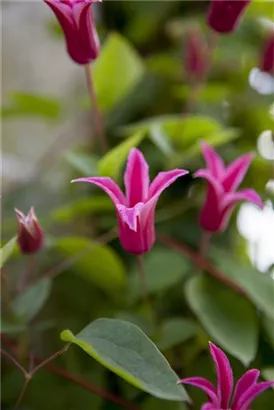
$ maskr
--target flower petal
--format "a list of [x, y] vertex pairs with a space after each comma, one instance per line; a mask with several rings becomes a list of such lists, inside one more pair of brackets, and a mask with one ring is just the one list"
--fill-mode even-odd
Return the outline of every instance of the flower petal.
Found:
[[243, 157], [238, 158], [229, 165], [225, 172], [224, 178], [222, 183], [225, 191], [227, 192], [236, 190], [237, 188], [241, 183], [247, 171], [254, 156], [254, 155], [250, 153], [248, 154], [241, 156]]
[[252, 386], [242, 395], [237, 404], [233, 409], [234, 410], [248, 410], [249, 406], [256, 397], [262, 393], [262, 392], [271, 387], [274, 386], [274, 381], [267, 381], [269, 382], [264, 382], [258, 383]]
[[132, 207], [139, 202], [144, 202], [147, 200], [149, 187], [149, 168], [147, 163], [141, 151], [135, 148], [132, 148], [128, 156], [127, 164], [124, 176], [124, 182], [126, 190], [126, 195], [129, 207]]
[[137, 219], [140, 214], [143, 207], [144, 207], [144, 203], [137, 203], [134, 207], [130, 208], [127, 207], [121, 204], [117, 204], [116, 207], [120, 217], [126, 223], [130, 229], [136, 232], [137, 230]]
[[235, 391], [233, 399], [231, 406], [232, 410], [237, 407], [237, 404], [242, 395], [252, 386], [256, 383], [260, 374], [260, 371], [256, 369], [252, 369], [248, 371], [238, 380], [238, 381], [235, 388]]
[[233, 387], [233, 375], [229, 360], [222, 350], [210, 342], [210, 352], [215, 364], [216, 371], [217, 375], [217, 394], [220, 402], [220, 406], [222, 409], [226, 409], [229, 407], [229, 403], [230, 397], [232, 393]]
[[80, 178], [70, 181], [73, 182], [87, 182], [95, 185], [99, 187], [104, 190], [111, 199], [115, 206], [119, 203], [123, 204], [127, 203], [124, 195], [117, 184], [110, 178], [108, 177], [83, 177], [85, 178]]
[[237, 202], [241, 201], [245, 201], [253, 203], [262, 209], [264, 205], [259, 195], [252, 189], [244, 189], [234, 193], [228, 193], [225, 195], [221, 205], [222, 210], [225, 210], [236, 204]]
[[181, 169], [175, 169], [170, 171], [164, 172], [160, 172], [155, 178], [152, 182], [149, 188], [149, 199], [153, 199], [151, 198], [154, 197], [158, 199], [162, 192], [178, 178], [185, 175], [189, 173], [189, 171]]
[[179, 380], [179, 383], [187, 384], [198, 388], [204, 392], [208, 397], [211, 401], [213, 405], [217, 406], [219, 405], [219, 401], [217, 395], [217, 391], [213, 384], [206, 379], [201, 377], [192, 377], [190, 378], [186, 378]]
[[201, 149], [206, 163], [209, 170], [210, 170], [214, 177], [219, 178], [224, 174], [225, 168], [224, 163], [222, 159], [213, 148], [204, 141], [202, 141], [201, 144]]
[[202, 405], [201, 410], [218, 410], [220, 409], [215, 409], [217, 408], [213, 405], [211, 404], [213, 403], [204, 403], [206, 404]]

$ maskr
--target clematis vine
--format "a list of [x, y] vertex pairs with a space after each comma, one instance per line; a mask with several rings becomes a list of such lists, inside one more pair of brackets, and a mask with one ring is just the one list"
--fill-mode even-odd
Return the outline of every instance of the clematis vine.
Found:
[[226, 168], [221, 157], [215, 152], [213, 148], [204, 142], [202, 142], [201, 146], [204, 158], [208, 168], [198, 170], [194, 175], [195, 177], [204, 178], [208, 183], [206, 199], [202, 210], [200, 214], [200, 226], [206, 231], [213, 233], [223, 231], [227, 225], [231, 214], [236, 204], [240, 201], [247, 201], [253, 203], [263, 209], [263, 203], [259, 195], [252, 189], [243, 189], [236, 192], [236, 190], [242, 181], [248, 169], [253, 158], [253, 154], [246, 154], [238, 158]]
[[202, 406], [201, 410], [246, 410], [250, 409], [250, 405], [262, 392], [271, 387], [274, 386], [274, 381], [258, 382], [260, 371], [256, 369], [248, 370], [238, 381], [235, 387], [233, 398], [232, 397], [234, 380], [233, 379], [233, 373], [228, 359], [222, 350], [210, 342], [210, 352], [216, 369], [217, 377], [217, 388], [215, 388], [211, 382], [201, 377], [193, 377], [180, 380], [179, 383], [195, 386], [205, 392], [209, 401]]
[[233, 32], [236, 28], [243, 13], [245, 9], [252, 0], [211, 0], [208, 12], [207, 20], [210, 27], [215, 31], [221, 33], [229, 33]]
[[155, 241], [155, 236], [154, 217], [156, 204], [162, 192], [179, 177], [189, 172], [180, 168], [165, 172], [160, 172], [150, 184], [149, 175], [149, 167], [141, 151], [133, 147], [128, 155], [127, 164], [124, 176], [124, 181], [126, 193], [125, 196], [117, 184], [109, 177], [89, 177], [76, 179], [71, 182], [87, 182], [96, 185], [105, 191], [112, 201], [116, 209], [119, 228], [119, 236], [121, 244], [125, 251], [134, 254], [141, 254], [145, 253], [151, 249]]
[[87, 64], [96, 59], [99, 54], [100, 46], [99, 38], [93, 21], [92, 11], [90, 6], [95, 2], [99, 2], [102, 0], [43, 0], [47, 3], [54, 13], [64, 33], [68, 52], [71, 58], [77, 63], [83, 65]]
[[29, 254], [34, 253], [39, 251], [43, 244], [44, 240], [44, 236], [42, 228], [38, 221], [32, 206], [30, 210], [26, 216], [19, 210], [15, 209], [18, 221], [18, 227], [17, 242], [21, 252], [25, 254]]

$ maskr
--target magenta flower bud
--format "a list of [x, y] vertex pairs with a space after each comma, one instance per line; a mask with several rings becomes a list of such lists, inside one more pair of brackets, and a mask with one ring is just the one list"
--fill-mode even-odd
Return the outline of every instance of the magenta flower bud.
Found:
[[211, 0], [208, 12], [207, 20], [210, 27], [214, 30], [220, 33], [228, 33], [233, 32], [236, 28], [239, 22], [240, 18], [243, 13], [245, 8], [247, 7], [251, 0]]
[[196, 172], [194, 176], [206, 179], [208, 185], [205, 203], [200, 214], [200, 224], [203, 229], [209, 232], [214, 233], [223, 231], [226, 227], [232, 212], [236, 204], [240, 201], [247, 201], [256, 204], [258, 207], [263, 208], [263, 204], [259, 195], [252, 189], [243, 189], [236, 192], [236, 190], [242, 181], [248, 169], [253, 158], [253, 154], [246, 154], [232, 162], [227, 168], [224, 163], [221, 157], [214, 151], [212, 147], [203, 142], [202, 145], [202, 151], [207, 165], [207, 169], [201, 169]]
[[43, 231], [36, 217], [33, 206], [29, 212], [26, 217], [19, 209], [15, 209], [17, 216], [19, 226], [18, 231], [17, 239], [18, 245], [22, 253], [27, 254], [38, 252], [42, 246], [44, 241], [44, 236]]
[[199, 82], [203, 79], [208, 67], [208, 58], [206, 46], [203, 40], [200, 35], [197, 31], [190, 31], [187, 36], [186, 53], [186, 68], [189, 78], [195, 82]]
[[96, 59], [99, 54], [100, 46], [99, 38], [93, 21], [92, 11], [90, 6], [95, 2], [102, 1], [100, 0], [44, 0], [51, 8], [55, 15], [64, 33], [68, 52], [71, 58], [78, 64], [87, 64]]
[[262, 56], [261, 63], [261, 67], [260, 67], [262, 71], [272, 74], [274, 74], [274, 35], [272, 32], [272, 34], [268, 39], [265, 45]]
[[151, 249], [155, 241], [154, 215], [157, 202], [162, 192], [179, 177], [188, 173], [188, 171], [177, 169], [165, 172], [160, 172], [150, 185], [148, 165], [142, 153], [137, 149], [133, 147], [128, 156], [127, 165], [124, 177], [126, 193], [125, 196], [119, 187], [111, 178], [105, 177], [101, 177], [79, 178], [71, 182], [88, 182], [98, 186], [105, 191], [112, 201], [116, 209], [119, 228], [119, 236], [121, 244], [125, 251], [134, 254], [143, 254]]
[[202, 406], [201, 410], [246, 410], [250, 409], [250, 404], [263, 392], [274, 385], [274, 381], [258, 382], [260, 371], [256, 369], [248, 370], [238, 381], [235, 387], [233, 398], [232, 396], [234, 380], [231, 366], [229, 360], [222, 350], [210, 342], [210, 351], [215, 367], [217, 375], [217, 389], [212, 383], [206, 379], [201, 377], [193, 377], [180, 380], [180, 383], [182, 383], [196, 387], [203, 391], [208, 396], [208, 401]]

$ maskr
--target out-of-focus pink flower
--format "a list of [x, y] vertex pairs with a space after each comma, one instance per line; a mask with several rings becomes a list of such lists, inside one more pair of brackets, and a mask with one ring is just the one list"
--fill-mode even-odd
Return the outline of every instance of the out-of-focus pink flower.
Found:
[[220, 33], [228, 33], [233, 32], [236, 28], [238, 24], [240, 18], [243, 13], [245, 8], [247, 7], [251, 0], [211, 0], [208, 12], [207, 20], [210, 27], [214, 30]]
[[261, 67], [260, 67], [262, 71], [267, 72], [271, 74], [274, 74], [274, 34], [273, 32], [267, 40], [263, 50], [261, 61]]
[[234, 382], [232, 370], [228, 359], [222, 350], [210, 342], [210, 352], [216, 369], [217, 377], [217, 388], [215, 388], [211, 382], [201, 377], [193, 377], [180, 380], [180, 383], [182, 383], [197, 387], [206, 393], [209, 401], [202, 406], [201, 410], [248, 410], [250, 405], [257, 396], [267, 389], [274, 385], [274, 381], [261, 382], [257, 382], [260, 374], [260, 370], [254, 369], [248, 370], [238, 381], [235, 387], [233, 399], [231, 400]]
[[15, 209], [18, 221], [18, 232], [17, 239], [18, 245], [22, 253], [27, 254], [38, 252], [42, 246], [44, 241], [44, 236], [43, 231], [38, 221], [32, 206], [26, 217], [19, 209]]
[[94, 3], [102, 0], [44, 0], [51, 8], [55, 15], [64, 33], [68, 52], [71, 58], [78, 64], [86, 64], [96, 59], [99, 53], [100, 47], [99, 39], [93, 20], [92, 11], [90, 6]]
[[189, 77], [192, 81], [198, 82], [202, 80], [207, 70], [208, 64], [208, 55], [206, 45], [202, 38], [200, 32], [193, 30], [188, 33], [187, 37], [186, 50], [186, 70]]
[[155, 238], [154, 217], [156, 204], [162, 192], [179, 177], [188, 173], [188, 171], [180, 169], [176, 169], [165, 172], [160, 172], [150, 185], [149, 174], [149, 167], [141, 151], [133, 147], [128, 155], [127, 164], [124, 176], [124, 180], [126, 195], [124, 195], [117, 184], [110, 177], [101, 177], [79, 178], [71, 182], [88, 182], [96, 185], [102, 189], [108, 194], [116, 209], [119, 228], [119, 236], [121, 244], [125, 251], [135, 254], [142, 254], [150, 250], [154, 244]]
[[213, 148], [204, 142], [202, 142], [201, 146], [204, 158], [206, 162], [207, 168], [198, 170], [193, 176], [206, 179], [208, 183], [207, 193], [205, 203], [200, 215], [200, 224], [203, 229], [212, 233], [223, 231], [226, 227], [230, 216], [236, 204], [240, 201], [247, 201], [256, 204], [258, 207], [263, 208], [263, 204], [259, 195], [252, 189], [245, 189], [235, 192], [242, 181], [248, 169], [253, 158], [253, 154], [246, 154], [232, 162], [227, 168], [224, 163], [221, 157], [215, 152]]

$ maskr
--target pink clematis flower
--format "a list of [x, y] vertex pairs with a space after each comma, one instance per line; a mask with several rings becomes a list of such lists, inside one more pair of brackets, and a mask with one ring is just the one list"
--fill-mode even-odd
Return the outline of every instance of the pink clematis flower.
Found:
[[154, 215], [157, 202], [162, 192], [179, 177], [189, 173], [185, 170], [177, 169], [165, 172], [160, 172], [150, 185], [148, 165], [142, 153], [138, 149], [133, 148], [128, 155], [127, 164], [124, 176], [124, 180], [126, 195], [124, 195], [117, 184], [110, 177], [101, 177], [79, 178], [71, 182], [88, 182], [96, 185], [102, 189], [108, 194], [116, 209], [119, 228], [119, 236], [121, 244], [125, 251], [135, 254], [143, 254], [151, 249], [155, 240]]
[[262, 56], [261, 61], [261, 70], [268, 73], [273, 74], [274, 74], [274, 34], [273, 32], [269, 38], [268, 38], [264, 47]]
[[210, 27], [214, 30], [220, 33], [229, 33], [233, 32], [236, 28], [238, 24], [239, 20], [245, 9], [247, 7], [251, 0], [211, 0], [208, 13], [207, 20]]
[[17, 216], [18, 222], [18, 227], [17, 242], [21, 252], [27, 254], [38, 252], [42, 246], [44, 241], [44, 236], [42, 228], [39, 223], [35, 214], [33, 206], [32, 206], [26, 217], [20, 210], [16, 209], [15, 210]]
[[43, 0], [47, 3], [54, 13], [64, 33], [68, 52], [71, 58], [78, 64], [87, 64], [96, 59], [99, 54], [100, 46], [99, 38], [93, 21], [92, 11], [90, 5], [101, 0]]
[[210, 352], [216, 369], [217, 377], [217, 388], [215, 388], [211, 382], [201, 377], [194, 377], [182, 379], [179, 382], [197, 387], [206, 393], [209, 401], [202, 406], [201, 410], [248, 410], [250, 405], [257, 396], [267, 389], [274, 385], [274, 381], [261, 382], [257, 382], [260, 374], [260, 370], [254, 369], [248, 370], [237, 382], [234, 392], [233, 399], [231, 400], [233, 389], [233, 373], [228, 359], [222, 350], [210, 342]]
[[203, 229], [209, 232], [214, 233], [223, 231], [226, 227], [230, 216], [237, 202], [242, 201], [247, 201], [256, 204], [258, 207], [263, 208], [263, 204], [259, 195], [252, 189], [245, 189], [235, 192], [242, 181], [248, 169], [253, 158], [253, 154], [246, 154], [232, 162], [227, 168], [225, 166], [221, 157], [214, 151], [212, 147], [202, 141], [201, 147], [207, 165], [207, 169], [200, 169], [193, 176], [206, 179], [208, 183], [208, 187], [207, 194], [204, 206], [200, 214], [200, 224]]

